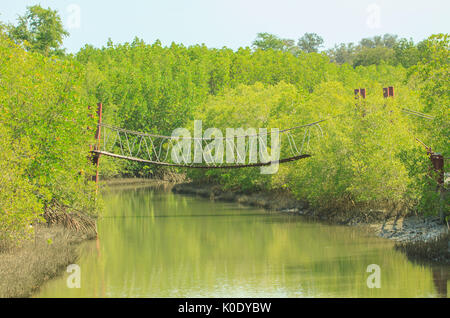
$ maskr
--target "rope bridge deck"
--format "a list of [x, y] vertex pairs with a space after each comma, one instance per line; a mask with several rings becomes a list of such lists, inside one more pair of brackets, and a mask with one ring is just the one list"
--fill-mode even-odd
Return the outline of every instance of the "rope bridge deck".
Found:
[[267, 166], [278, 163], [280, 164], [294, 161], [299, 160], [305, 158], [311, 157], [310, 153], [297, 156], [286, 158], [281, 159], [276, 161], [271, 161], [264, 163], [261, 162], [252, 164], [247, 164], [225, 165], [209, 165], [191, 165], [162, 162], [147, 160], [139, 158], [120, 155], [108, 152], [102, 151], [93, 150], [92, 153], [126, 160], [139, 162], [146, 163], [163, 166], [174, 167], [188, 168], [205, 169], [226, 169], [239, 168], [256, 167]]
[[[116, 158], [155, 165], [171, 167], [179, 167], [199, 169], [227, 169], [253, 167], [261, 167], [291, 162], [310, 157], [312, 154], [306, 153], [311, 137], [311, 128], [317, 128], [316, 135], [324, 135], [320, 126], [321, 121], [277, 131], [279, 152], [283, 157], [272, 158], [273, 150], [269, 150], [268, 139], [273, 143], [274, 134], [266, 130], [262, 132], [245, 134], [229, 137], [217, 136], [209, 138], [202, 138], [179, 136], [168, 136], [152, 134], [129, 130], [102, 123], [98, 127], [101, 132], [97, 146], [90, 151], [96, 156], [102, 155]], [[188, 156], [182, 156], [178, 160], [174, 160], [173, 155], [174, 147], [181, 141], [190, 143]], [[193, 162], [191, 149], [198, 147], [203, 151], [210, 148], [210, 153], [204, 151], [201, 156], [202, 162]], [[217, 154], [212, 151], [215, 142], [219, 142], [220, 146], [227, 149], [222, 152], [222, 160], [212, 160]], [[228, 157], [230, 150], [234, 160], [228, 162]], [[281, 149], [282, 144], [288, 145], [288, 149]], [[256, 149], [256, 155], [249, 152]], [[227, 157], [227, 161], [224, 161], [225, 153]], [[297, 148], [297, 142], [302, 144]]]

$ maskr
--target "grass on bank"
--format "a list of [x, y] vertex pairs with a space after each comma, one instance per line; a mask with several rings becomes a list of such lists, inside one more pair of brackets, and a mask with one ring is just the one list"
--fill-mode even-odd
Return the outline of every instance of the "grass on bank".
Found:
[[78, 254], [77, 249], [78, 244], [87, 239], [92, 239], [97, 236], [95, 224], [94, 220], [81, 214], [73, 215], [66, 214], [63, 212], [50, 216], [50, 212], [46, 212], [50, 222], [46, 224], [38, 224], [34, 226], [35, 239], [24, 241], [20, 247], [14, 246], [3, 246], [3, 250], [0, 250], [0, 298], [6, 298], [29, 297], [47, 280], [61, 274], [67, 265], [75, 263]]

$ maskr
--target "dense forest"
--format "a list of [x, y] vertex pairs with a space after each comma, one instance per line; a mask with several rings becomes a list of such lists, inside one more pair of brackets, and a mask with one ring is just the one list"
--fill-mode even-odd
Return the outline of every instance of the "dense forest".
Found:
[[[32, 233], [31, 223], [42, 219], [43, 211], [55, 205], [95, 214], [102, 200], [95, 200], [95, 186], [90, 177], [94, 172], [89, 158], [89, 145], [94, 143], [95, 107], [88, 108], [102, 101], [104, 121], [127, 129], [169, 135], [177, 127], [192, 128], [194, 119], [202, 119], [205, 127], [276, 127], [281, 129], [341, 114], [346, 114], [323, 124], [323, 138], [312, 138], [310, 146], [314, 158], [281, 165], [278, 174], [262, 176], [257, 169], [194, 171], [175, 170], [195, 180], [217, 183], [228, 189], [249, 191], [284, 189], [317, 208], [346, 208], [352, 206], [379, 208], [411, 209], [423, 214], [435, 214], [438, 210], [435, 178], [430, 175], [430, 161], [423, 146], [415, 141], [416, 136], [445, 157], [449, 157], [449, 34], [436, 34], [418, 43], [389, 34], [361, 40], [359, 44], [340, 44], [329, 50], [320, 51], [323, 40], [317, 34], [307, 33], [296, 42], [260, 32], [251, 46], [234, 50], [209, 48], [204, 45], [186, 46], [174, 43], [167, 47], [158, 42], [148, 44], [137, 38], [130, 43], [116, 44], [110, 41], [102, 49], [87, 45], [74, 54], [68, 54], [60, 47], [67, 34], [56, 11], [33, 6], [14, 24], [0, 24], [0, 168], [0, 240], [18, 242]], [[133, 176], [148, 177], [161, 175], [161, 170], [146, 164], [122, 161], [101, 157], [101, 177]], [[432, 120], [404, 114], [402, 107], [434, 116]], [[355, 103], [354, 88], [367, 88], [367, 99]], [[383, 87], [395, 86], [395, 98], [383, 99]]]

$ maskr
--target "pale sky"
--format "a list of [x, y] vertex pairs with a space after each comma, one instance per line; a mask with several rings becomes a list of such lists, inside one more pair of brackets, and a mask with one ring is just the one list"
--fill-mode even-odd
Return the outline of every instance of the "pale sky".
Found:
[[292, 0], [170, 0], [157, 1], [132, 0], [122, 1], [112, 0], [0, 0], [0, 21], [15, 23], [18, 15], [24, 14], [27, 6], [36, 4], [58, 10], [71, 36], [65, 40], [64, 45], [69, 52], [75, 52], [87, 43], [99, 47], [105, 46], [109, 37], [115, 43], [131, 42], [136, 36], [151, 44], [158, 38], [164, 46], [173, 42], [182, 43], [186, 46], [203, 43], [210, 47], [220, 48], [224, 46], [234, 49], [251, 45], [258, 32], [269, 32], [284, 38], [298, 39], [306, 32], [314, 32], [324, 37], [326, 49], [342, 42], [358, 42], [361, 38], [388, 33], [397, 34], [401, 37], [412, 38], [417, 42], [434, 33], [450, 33], [450, 0], [444, 0]]

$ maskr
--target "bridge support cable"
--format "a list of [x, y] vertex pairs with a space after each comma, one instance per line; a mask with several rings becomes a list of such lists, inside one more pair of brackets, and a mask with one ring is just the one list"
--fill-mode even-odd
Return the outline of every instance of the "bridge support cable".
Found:
[[[262, 130], [258, 133], [252, 133], [240, 135], [224, 136], [215, 136], [211, 138], [202, 138], [179, 136], [167, 136], [134, 131], [102, 123], [98, 124], [103, 129], [101, 147], [91, 151], [95, 154], [164, 166], [170, 166], [192, 168], [236, 168], [266, 166], [276, 162], [283, 163], [310, 157], [308, 153], [311, 139], [323, 137], [323, 130], [319, 124], [329, 119], [319, 121], [282, 130], [276, 130], [272, 131]], [[311, 127], [317, 127], [317, 133], [311, 134]], [[279, 149], [279, 156], [276, 156], [276, 151], [272, 147]], [[179, 153], [178, 158], [174, 158], [174, 153]], [[199, 148], [201, 155], [195, 153]], [[290, 145], [282, 148], [283, 144]]]

